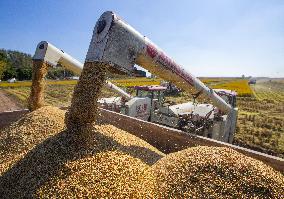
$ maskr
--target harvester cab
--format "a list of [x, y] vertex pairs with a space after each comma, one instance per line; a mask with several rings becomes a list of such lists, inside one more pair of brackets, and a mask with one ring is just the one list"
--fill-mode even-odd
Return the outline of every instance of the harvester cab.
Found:
[[151, 99], [151, 103], [154, 110], [159, 108], [164, 103], [165, 99], [165, 92], [167, 88], [162, 86], [158, 86], [152, 85], [154, 86], [136, 86], [134, 87], [136, 91], [136, 97], [141, 97], [139, 98], [147, 97]]
[[224, 89], [214, 89], [214, 90], [225, 102], [229, 104], [234, 108], [236, 107], [236, 103], [237, 101], [236, 96], [237, 98], [237, 93], [235, 91]]

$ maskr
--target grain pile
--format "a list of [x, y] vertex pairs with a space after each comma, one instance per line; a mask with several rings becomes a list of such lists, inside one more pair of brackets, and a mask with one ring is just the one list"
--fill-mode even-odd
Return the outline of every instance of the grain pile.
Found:
[[13, 164], [16, 160], [20, 158], [30, 150], [36, 145], [51, 136], [61, 131], [64, 127], [64, 113], [66, 112], [54, 107], [48, 106], [47, 107], [43, 107], [33, 112], [29, 113], [19, 120], [13, 123], [8, 127], [1, 131], [0, 138], [0, 174], [4, 171], [9, 168], [9, 165]]
[[33, 60], [33, 64], [32, 81], [31, 91], [30, 96], [28, 100], [28, 106], [29, 110], [35, 110], [43, 106], [44, 106], [44, 95], [45, 83], [44, 79], [48, 71], [49, 65], [46, 63], [40, 60]]
[[98, 198], [143, 198], [152, 197], [154, 193], [153, 194], [154, 181], [152, 176], [146, 174], [149, 166], [138, 159], [117, 151], [107, 151], [88, 158], [83, 158], [68, 164], [67, 166], [71, 174], [64, 178], [61, 176], [54, 178], [38, 190], [38, 196], [41, 197], [57, 198], [57, 197], [80, 198], [82, 197], [89, 198], [93, 197]]
[[[152, 197], [154, 194], [154, 176], [148, 172], [150, 165], [147, 164], [148, 159], [143, 159], [140, 153], [142, 151], [146, 157], [153, 154], [155, 158], [151, 157], [150, 162], [154, 159], [158, 160], [159, 154], [140, 146], [135, 146], [135, 142], [132, 147], [118, 146], [111, 146], [112, 142], [107, 144], [111, 149], [107, 150], [105, 149], [89, 156], [84, 157], [64, 165], [69, 169], [67, 176], [65, 172], [60, 174], [53, 178], [42, 186], [37, 192], [37, 195], [41, 197], [64, 197], [68, 196], [69, 198], [88, 197], [107, 198], [105, 197], [114, 198], [143, 198]], [[95, 149], [97, 152], [98, 148]]]
[[151, 167], [152, 172], [155, 174], [157, 182], [156, 183], [158, 191], [158, 198], [167, 198], [171, 197], [178, 198], [279, 198], [279, 199], [284, 197], [284, 179], [282, 174], [276, 172], [270, 167], [261, 162], [243, 155], [229, 148], [215, 147], [204, 147], [194, 147], [178, 152], [170, 154], [163, 158]]
[[93, 145], [89, 145], [81, 144], [81, 141], [74, 132], [63, 131], [47, 139], [35, 147], [18, 162], [1, 176], [0, 183], [0, 194], [8, 198], [53, 197], [63, 197], [68, 198], [91, 195], [101, 197], [118, 197], [122, 198], [127, 197], [145, 197], [153, 195], [154, 185], [153, 175], [147, 172], [151, 165], [164, 156], [164, 154], [142, 140], [128, 133], [110, 125], [93, 125], [85, 129], [86, 133], [92, 135]]

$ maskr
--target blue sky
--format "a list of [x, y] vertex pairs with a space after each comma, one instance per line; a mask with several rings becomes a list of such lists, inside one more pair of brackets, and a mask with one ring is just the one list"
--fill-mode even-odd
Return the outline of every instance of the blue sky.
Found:
[[284, 0], [277, 0], [185, 0], [173, 1], [161, 0], [107, 0], [103, 1], [93, 0], [73, 0], [52, 0], [48, 1], [40, 0], [0, 0], [0, 48], [22, 51], [33, 54], [37, 43], [42, 40], [47, 40], [79, 60], [84, 61], [95, 23], [101, 14], [108, 9], [114, 11], [137, 30], [148, 37], [186, 69], [197, 76], [238, 76], [242, 75], [284, 77]]

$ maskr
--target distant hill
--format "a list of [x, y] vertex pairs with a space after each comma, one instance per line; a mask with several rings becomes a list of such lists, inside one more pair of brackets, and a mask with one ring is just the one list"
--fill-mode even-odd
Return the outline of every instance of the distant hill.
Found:
[[32, 56], [29, 54], [17, 51], [10, 50], [0, 49], [0, 53], [5, 55], [9, 63], [10, 62], [15, 68], [28, 67], [32, 68]]

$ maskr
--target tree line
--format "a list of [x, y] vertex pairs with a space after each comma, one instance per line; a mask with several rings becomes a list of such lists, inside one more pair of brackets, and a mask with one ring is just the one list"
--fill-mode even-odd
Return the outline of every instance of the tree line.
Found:
[[[0, 49], [0, 80], [6, 81], [7, 80], [12, 78], [16, 78], [16, 79], [21, 81], [24, 80], [31, 80], [32, 76], [32, 56], [29, 54], [17, 51], [11, 50]], [[70, 71], [65, 69], [59, 65], [55, 68], [50, 68], [48, 72], [47, 77], [49, 79], [63, 79], [67, 77], [74, 76], [74, 73]]]

